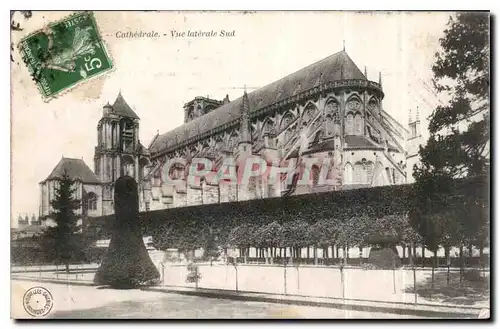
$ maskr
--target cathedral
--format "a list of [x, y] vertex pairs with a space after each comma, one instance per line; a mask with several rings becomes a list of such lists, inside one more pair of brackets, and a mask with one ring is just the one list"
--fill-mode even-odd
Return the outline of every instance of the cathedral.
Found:
[[[380, 74], [377, 82], [368, 80], [366, 72], [362, 73], [345, 51], [341, 51], [252, 92], [244, 92], [240, 98], [231, 101], [227, 95], [222, 101], [205, 97], [196, 97], [184, 105], [184, 124], [164, 134], [157, 134], [146, 148], [139, 140], [139, 118], [120, 93], [114, 103], [104, 105], [102, 117], [97, 126], [97, 144], [95, 151], [93, 172], [82, 160], [63, 158], [48, 177], [40, 184], [41, 196], [40, 217], [46, 217], [50, 212], [50, 205], [58, 179], [65, 170], [77, 183], [76, 197], [82, 200], [81, 214], [94, 217], [113, 214], [113, 185], [117, 178], [123, 175], [131, 176], [138, 182], [140, 211], [145, 211], [205, 204], [237, 201], [385, 185], [408, 183], [406, 146], [409, 132], [383, 109], [384, 93]], [[251, 175], [248, 181], [229, 182], [204, 178], [193, 180], [188, 178], [190, 165], [198, 158], [210, 161], [209, 172], [216, 174], [224, 165], [226, 170], [238, 172], [247, 159], [252, 157], [262, 159], [266, 170], [278, 170], [278, 180], [272, 180], [264, 175]], [[327, 184], [321, 178], [325, 165], [334, 169], [325, 171], [325, 176], [335, 178]], [[298, 173], [307, 174], [309, 184], [298, 184]], [[287, 179], [282, 168], [292, 172], [292, 179]], [[172, 159], [183, 159], [172, 165]], [[309, 164], [304, 172], [304, 163]]]

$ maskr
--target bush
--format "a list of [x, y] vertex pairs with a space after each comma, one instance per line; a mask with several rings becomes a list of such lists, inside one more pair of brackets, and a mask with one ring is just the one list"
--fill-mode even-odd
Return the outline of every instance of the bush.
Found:
[[399, 268], [401, 265], [401, 261], [395, 248], [384, 248], [380, 249], [372, 248], [368, 259], [368, 263], [372, 265], [376, 268], [383, 269], [388, 269]]
[[464, 273], [464, 279], [471, 282], [478, 282], [483, 280], [483, 278], [479, 270], [469, 270]]
[[187, 283], [192, 283], [197, 282], [201, 279], [201, 275], [199, 273], [199, 268], [198, 266], [191, 263], [187, 265], [188, 273], [186, 280]]
[[94, 283], [102, 285], [109, 285], [116, 288], [132, 288], [144, 285], [152, 285], [158, 283], [160, 276], [147, 251], [143, 241], [138, 214], [138, 203], [137, 184], [133, 178], [125, 176], [118, 179], [115, 184], [115, 219], [113, 235], [106, 255], [94, 278]]

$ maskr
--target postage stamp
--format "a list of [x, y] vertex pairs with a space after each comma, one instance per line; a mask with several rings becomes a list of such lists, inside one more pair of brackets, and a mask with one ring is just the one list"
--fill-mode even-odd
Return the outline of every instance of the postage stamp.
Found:
[[106, 72], [114, 67], [100, 35], [94, 16], [89, 12], [82, 12], [70, 16], [60, 21], [52, 23], [42, 29], [31, 34], [22, 40], [18, 45], [19, 49], [31, 75], [44, 99], [49, 99], [81, 83]]

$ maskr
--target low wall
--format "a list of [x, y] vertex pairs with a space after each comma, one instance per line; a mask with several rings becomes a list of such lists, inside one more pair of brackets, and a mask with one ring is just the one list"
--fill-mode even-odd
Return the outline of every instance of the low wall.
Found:
[[[356, 268], [349, 268], [314, 266], [296, 266], [290, 267], [267, 265], [240, 265], [236, 267], [231, 265], [198, 265], [198, 272], [201, 277], [197, 284], [185, 282], [188, 275], [187, 266], [165, 264], [163, 268], [159, 268], [164, 285], [205, 288], [254, 292], [299, 295], [323, 297], [353, 299], [407, 303], [415, 303], [414, 286], [422, 290], [430, 289], [432, 271], [427, 269], [371, 270]], [[450, 283], [447, 282], [448, 271], [444, 269], [435, 269], [435, 289], [452, 289], [459, 284], [459, 271], [451, 269], [449, 275]], [[418, 304], [442, 304], [438, 292], [435, 297], [427, 298], [417, 294]], [[461, 297], [467, 297], [459, 295], [446, 300], [452, 303], [455, 299], [459, 304]], [[482, 275], [489, 278], [489, 272], [485, 271]], [[485, 306], [490, 302], [484, 301]]]

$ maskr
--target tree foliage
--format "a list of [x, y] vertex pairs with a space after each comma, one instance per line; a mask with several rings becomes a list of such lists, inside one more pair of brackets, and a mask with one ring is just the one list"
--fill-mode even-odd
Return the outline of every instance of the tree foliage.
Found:
[[255, 232], [253, 240], [257, 246], [267, 248], [274, 248], [281, 247], [283, 244], [282, 232], [282, 228], [280, 224], [274, 221], [260, 228]]
[[49, 216], [57, 224], [53, 227], [48, 227], [44, 233], [45, 247], [51, 250], [56, 261], [65, 264], [68, 270], [69, 263], [82, 249], [79, 236], [80, 227], [78, 223], [80, 216], [75, 213], [80, 207], [81, 201], [75, 198], [76, 189], [74, 186], [75, 182], [65, 170], [62, 176], [58, 181], [58, 185], [55, 189], [55, 196], [51, 203], [53, 210]]
[[410, 220], [414, 228], [422, 237], [425, 245], [434, 251], [440, 246], [461, 245], [465, 243], [473, 243], [479, 246], [485, 245], [489, 220], [484, 197], [480, 198], [463, 193], [455, 193], [456, 178], [476, 177], [484, 180], [488, 176], [489, 168], [490, 82], [490, 63], [489, 26], [490, 19], [488, 14], [463, 12], [450, 19], [440, 42], [441, 49], [435, 56], [435, 62], [432, 68], [436, 91], [448, 95], [449, 103], [438, 105], [430, 117], [429, 128], [430, 136], [425, 146], [421, 147], [419, 152], [421, 163], [413, 169], [416, 182], [414, 186], [415, 196], [410, 214]]
[[440, 40], [441, 51], [436, 54], [436, 59], [432, 69], [434, 76], [434, 85], [438, 91], [447, 94], [450, 98], [449, 103], [438, 106], [431, 116], [429, 125], [430, 137], [426, 146], [422, 148], [420, 154], [423, 166], [416, 171], [437, 172], [444, 173], [452, 177], [459, 177], [484, 174], [488, 171], [489, 161], [489, 150], [490, 72], [489, 15], [482, 13], [468, 13], [464, 12], [449, 20], [448, 26]]
[[235, 246], [239, 248], [248, 248], [255, 244], [254, 239], [255, 233], [257, 229], [254, 225], [250, 224], [242, 224], [242, 225], [235, 227], [230, 231], [228, 239], [228, 245]]
[[298, 248], [307, 246], [309, 244], [308, 223], [302, 220], [296, 220], [294, 221], [285, 222], [282, 227], [282, 232], [283, 246], [289, 247], [293, 247]]

